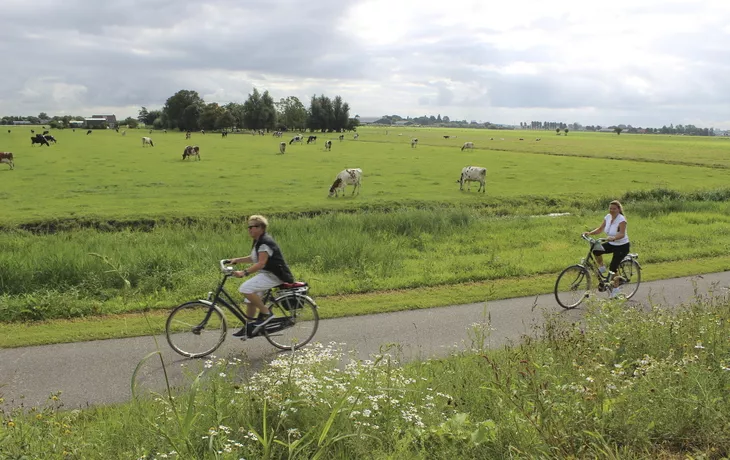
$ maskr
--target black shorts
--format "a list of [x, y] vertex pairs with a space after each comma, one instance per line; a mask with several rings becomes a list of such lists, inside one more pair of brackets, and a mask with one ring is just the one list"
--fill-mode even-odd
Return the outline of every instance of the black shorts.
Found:
[[630, 242], [622, 245], [615, 245], [608, 243], [602, 243], [603, 251], [598, 250], [594, 250], [593, 253], [594, 255], [613, 254], [613, 256], [609, 268], [610, 271], [616, 272], [621, 261], [625, 256], [629, 254], [630, 248]]

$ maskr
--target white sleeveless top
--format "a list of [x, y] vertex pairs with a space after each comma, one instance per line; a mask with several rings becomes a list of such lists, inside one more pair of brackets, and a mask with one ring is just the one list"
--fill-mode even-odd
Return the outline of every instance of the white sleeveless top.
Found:
[[[612, 237], [616, 236], [619, 232], [619, 224], [622, 222], [628, 222], [622, 214], [618, 214], [614, 220], [612, 224], [612, 217], [610, 213], [604, 217], [605, 225], [605, 231], [607, 235]], [[626, 230], [623, 238], [614, 241], [610, 241], [609, 244], [614, 245], [621, 245], [629, 243], [628, 233], [628, 229], [626, 226]]]

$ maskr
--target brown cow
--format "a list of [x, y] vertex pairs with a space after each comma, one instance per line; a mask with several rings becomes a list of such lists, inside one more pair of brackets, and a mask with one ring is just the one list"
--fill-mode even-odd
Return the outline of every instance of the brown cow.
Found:
[[14, 169], [13, 154], [14, 153], [8, 152], [0, 152], [0, 163], [5, 163], [9, 165], [11, 170]]
[[184, 150], [182, 158], [184, 160], [188, 157], [196, 156], [199, 161], [201, 160], [199, 152], [199, 146], [192, 146], [188, 145]]

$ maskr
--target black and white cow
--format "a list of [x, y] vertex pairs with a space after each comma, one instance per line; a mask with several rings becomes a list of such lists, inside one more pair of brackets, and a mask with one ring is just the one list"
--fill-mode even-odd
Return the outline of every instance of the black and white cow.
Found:
[[187, 145], [189, 146], [186, 146], [183, 153], [182, 158], [184, 160], [190, 157], [196, 156], [199, 162], [201, 160], [199, 150], [199, 146], [193, 146]]
[[87, 130], [86, 136], [87, 135], [88, 135], [92, 133], [92, 130], [91, 129]]
[[416, 138], [412, 138], [411, 141], [411, 146], [412, 148], [416, 148], [418, 143], [418, 139]]
[[474, 147], [473, 142], [465, 142], [461, 148], [462, 151], [466, 149], [473, 149]]
[[142, 146], [145, 147], [148, 145], [150, 145], [151, 147], [155, 147], [154, 146], [152, 139], [149, 137], [142, 137]]
[[13, 154], [14, 153], [8, 152], [0, 152], [0, 163], [3, 163], [8, 164], [11, 170], [14, 169]]
[[295, 142], [303, 143], [302, 142], [303, 136], [299, 135], [295, 136], [289, 141], [289, 143], [290, 145]]
[[45, 139], [49, 142], [53, 142], [55, 145], [57, 142], [57, 141], [54, 136], [50, 135], [44, 135]]
[[340, 191], [342, 191], [344, 197], [346, 185], [354, 185], [352, 195], [354, 195], [356, 190], [359, 196], [361, 186], [362, 170], [359, 168], [354, 168], [350, 169], [345, 169], [338, 174], [329, 191], [329, 197], [338, 196]]
[[33, 146], [36, 144], [51, 146], [46, 138], [46, 137], [41, 134], [36, 134], [35, 136], [31, 137], [32, 145]]
[[191, 137], [191, 133], [192, 132], [188, 131], [186, 133], [186, 140], [189, 140]]
[[460, 178], [457, 182], [460, 183], [460, 190], [463, 190], [463, 186], [465, 182], [469, 182], [468, 187], [469, 192], [470, 190], [470, 182], [479, 182], [480, 184], [478, 191], [486, 192], [486, 186], [485, 188], [487, 169], [483, 167], [471, 166], [463, 167]]
[[327, 140], [324, 145], [326, 151], [331, 151], [332, 143], [332, 141], [331, 140]]
[[308, 144], [312, 143], [316, 143], [317, 137], [317, 136], [310, 135], [308, 138], [307, 143]]
[[357, 132], [353, 137], [354, 140], [357, 140], [359, 138], [359, 134]]
[[343, 134], [341, 135], [340, 135], [338, 139], [340, 140], [338, 141], [343, 141], [345, 136]]

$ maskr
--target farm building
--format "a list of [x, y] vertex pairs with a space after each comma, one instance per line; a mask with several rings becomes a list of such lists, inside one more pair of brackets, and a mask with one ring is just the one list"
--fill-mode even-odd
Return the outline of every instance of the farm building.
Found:
[[117, 122], [115, 115], [93, 115], [89, 118], [85, 118], [85, 127], [89, 128], [102, 126], [105, 123], [108, 128], [112, 129], [116, 128]]

